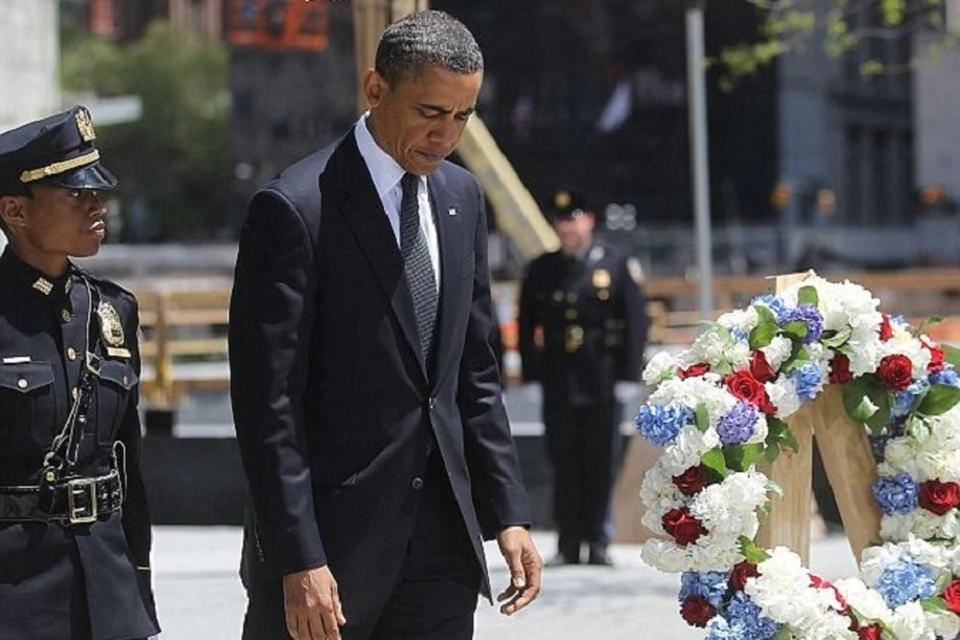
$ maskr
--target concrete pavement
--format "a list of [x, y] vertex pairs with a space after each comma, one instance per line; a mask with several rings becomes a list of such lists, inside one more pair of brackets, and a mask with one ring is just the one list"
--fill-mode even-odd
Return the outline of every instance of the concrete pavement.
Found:
[[[703, 637], [703, 633], [687, 626], [679, 616], [676, 597], [680, 576], [657, 573], [640, 562], [638, 545], [616, 545], [611, 549], [617, 567], [566, 567], [546, 570], [543, 594], [531, 607], [508, 619], [483, 601], [477, 609], [476, 640], [545, 640], [583, 638], [594, 640], [690, 640]], [[241, 539], [239, 527], [183, 527], [161, 526], [155, 529], [154, 558], [154, 583], [163, 632], [159, 640], [238, 640], [246, 600], [237, 573]], [[854, 562], [844, 537], [832, 536], [813, 543], [811, 568], [830, 580], [854, 575]], [[494, 544], [488, 543], [487, 553], [494, 589], [502, 589], [507, 583], [506, 567]], [[555, 535], [536, 531], [535, 541], [546, 558], [555, 550]]]

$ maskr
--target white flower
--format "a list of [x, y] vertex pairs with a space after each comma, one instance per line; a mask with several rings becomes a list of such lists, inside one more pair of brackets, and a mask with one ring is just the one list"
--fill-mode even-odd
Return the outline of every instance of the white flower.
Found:
[[759, 324], [759, 317], [755, 308], [751, 306], [743, 310], [737, 310], [731, 311], [720, 316], [716, 322], [731, 331], [738, 330], [747, 334]]
[[790, 339], [782, 336], [776, 336], [767, 347], [761, 349], [768, 363], [775, 371], [779, 369], [784, 362], [792, 355], [793, 344]]
[[657, 384], [674, 375], [678, 365], [675, 357], [668, 352], [662, 351], [656, 354], [648, 363], [643, 372], [643, 380], [646, 384], [651, 385]]
[[868, 620], [885, 620], [893, 615], [880, 593], [867, 587], [865, 583], [858, 578], [849, 578], [837, 581], [835, 585], [848, 603]]
[[936, 640], [936, 633], [927, 626], [925, 614], [919, 602], [915, 601], [896, 608], [888, 623], [897, 640]]
[[776, 417], [783, 419], [791, 415], [797, 411], [802, 404], [802, 400], [797, 394], [794, 381], [785, 376], [781, 376], [776, 381], [765, 383], [765, 388], [770, 400], [777, 409]]
[[936, 637], [954, 639], [960, 632], [960, 618], [954, 613], [947, 611], [941, 612], [925, 612], [925, 616], [927, 625]]

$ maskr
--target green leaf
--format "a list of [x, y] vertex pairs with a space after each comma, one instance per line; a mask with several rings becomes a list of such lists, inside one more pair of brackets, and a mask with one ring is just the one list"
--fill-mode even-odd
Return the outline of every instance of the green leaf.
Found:
[[752, 329], [749, 336], [749, 345], [752, 350], [762, 349], [770, 344], [779, 331], [779, 327], [774, 323], [761, 323]]
[[783, 449], [791, 449], [795, 454], [799, 449], [799, 445], [792, 433], [784, 422], [775, 418], [768, 418], [768, 434], [765, 441], [766, 447], [764, 454], [765, 458], [771, 462], [775, 461]]
[[944, 352], [946, 362], [952, 365], [956, 368], [960, 368], [960, 349], [957, 348], [950, 345], [940, 345], [940, 347]]
[[953, 577], [950, 572], [942, 572], [939, 576], [935, 584], [935, 593], [942, 593], [947, 586], [951, 581]]
[[705, 468], [718, 474], [720, 478], [725, 478], [727, 474], [728, 470], [722, 450], [719, 448], [714, 448], [704, 454], [700, 462]]
[[766, 305], [760, 304], [756, 304], [752, 306], [757, 312], [759, 320], [759, 324], [777, 324], [777, 319], [774, 313]]
[[781, 626], [778, 630], [771, 638], [771, 640], [793, 640], [794, 636], [787, 626]]
[[710, 427], [708, 409], [704, 403], [698, 403], [695, 414], [696, 424], [699, 431], [706, 432]]
[[946, 601], [941, 597], [933, 596], [931, 597], [920, 600], [921, 607], [925, 612], [934, 613], [940, 613], [949, 611]]
[[880, 433], [890, 420], [891, 394], [874, 376], [862, 376], [844, 385], [843, 392], [844, 407], [851, 418], [865, 424], [875, 433]]
[[741, 445], [729, 446], [723, 449], [727, 467], [735, 471], [744, 471], [757, 462], [763, 456], [765, 447], [764, 443], [753, 443]]
[[830, 337], [821, 339], [821, 343], [826, 347], [833, 349], [837, 349], [849, 339], [852, 332], [850, 328], [847, 327]]
[[770, 555], [765, 550], [760, 547], [752, 540], [744, 535], [738, 538], [741, 553], [747, 561], [752, 563], [757, 564], [769, 559]]
[[817, 307], [818, 305], [819, 299], [817, 291], [814, 286], [802, 286], [798, 292], [798, 301], [800, 305], [807, 305]]
[[941, 415], [955, 406], [960, 400], [960, 388], [954, 387], [949, 385], [935, 384], [930, 387], [925, 396], [916, 409], [916, 412], [925, 416], [932, 416]]
[[711, 371], [720, 375], [725, 376], [733, 373], [733, 369], [731, 364], [724, 360], [716, 364], [711, 367]]
[[942, 317], [938, 316], [931, 316], [923, 321], [912, 333], [913, 336], [916, 337], [920, 336], [927, 328], [934, 326], [942, 322]]
[[782, 327], [783, 333], [795, 340], [802, 341], [806, 336], [809, 330], [809, 328], [807, 324], [801, 321], [789, 321]]

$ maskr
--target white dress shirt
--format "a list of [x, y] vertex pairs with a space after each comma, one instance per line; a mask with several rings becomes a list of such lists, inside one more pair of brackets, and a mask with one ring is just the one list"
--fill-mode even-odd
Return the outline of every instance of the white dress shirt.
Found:
[[[406, 172], [397, 162], [376, 143], [366, 124], [368, 112], [361, 116], [355, 127], [355, 135], [359, 151], [368, 168], [399, 247], [400, 243], [400, 212], [402, 200], [402, 189], [401, 180]], [[423, 230], [430, 255], [438, 293], [440, 289], [440, 260], [438, 236], [429, 196], [426, 177], [420, 176], [418, 182], [418, 198], [420, 225]]]

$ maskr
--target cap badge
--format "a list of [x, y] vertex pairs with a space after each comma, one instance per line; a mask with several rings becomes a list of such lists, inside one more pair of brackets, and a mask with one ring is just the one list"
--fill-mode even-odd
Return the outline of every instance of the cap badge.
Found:
[[571, 204], [571, 196], [569, 192], [564, 190], [561, 190], [556, 193], [554, 197], [554, 204], [556, 208], [561, 209], [565, 208]]
[[84, 142], [89, 142], [97, 138], [89, 113], [85, 109], [80, 109], [76, 115], [77, 126], [80, 134]]

